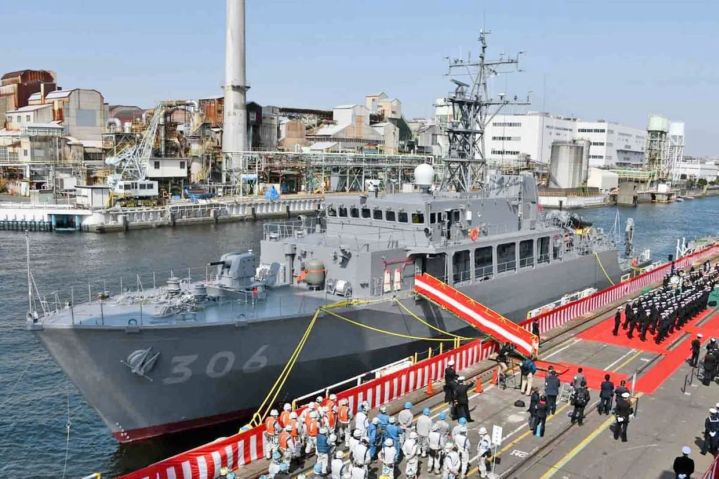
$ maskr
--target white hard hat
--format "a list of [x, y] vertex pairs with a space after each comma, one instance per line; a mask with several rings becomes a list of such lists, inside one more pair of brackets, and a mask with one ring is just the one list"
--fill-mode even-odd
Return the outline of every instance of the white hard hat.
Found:
[[377, 425], [375, 424], [379, 424], [379, 418], [376, 417], [372, 419], [372, 424]]
[[703, 334], [702, 333], [698, 333], [697, 336], [699, 338], [703, 338]]
[[460, 376], [456, 379], [458, 379], [458, 381], [464, 381], [466, 378], [464, 376]]
[[285, 426], [284, 430], [288, 432], [292, 431], [292, 429], [293, 429], [291, 425], [286, 425], [288, 426]]
[[384, 443], [385, 446], [390, 447], [394, 444], [392, 439], [391, 438], [387, 438]]
[[328, 431], [326, 427], [322, 427], [319, 429], [319, 433], [322, 434], [327, 434]]
[[451, 358], [448, 362], [449, 367], [450, 366], [453, 366], [455, 363], [456, 362], [452, 359]]
[[318, 413], [316, 411], [312, 411], [310, 412], [310, 416], [312, 419], [316, 419], [318, 417]]
[[682, 453], [685, 455], [689, 455], [691, 453], [691, 449], [687, 446], [684, 446], [682, 449]]
[[382, 413], [386, 413], [387, 409], [386, 406], [382, 405], [384, 406], [380, 406], [379, 411]]
[[394, 424], [396, 422], [396, 418], [394, 416], [390, 416], [389, 419], [389, 423]]
[[283, 407], [284, 410], [287, 411], [291, 411], [291, 405], [289, 403], [285, 403]]
[[321, 396], [317, 396], [316, 400], [314, 401], [321, 404], [324, 400], [325, 399]]
[[344, 455], [343, 451], [337, 451], [335, 454], [335, 458], [339, 459], [343, 459]]
[[297, 419], [297, 413], [293, 411], [293, 412], [290, 413], [290, 418], [293, 419]]
[[344, 405], [348, 404], [348, 400], [343, 398], [339, 400], [339, 405]]
[[710, 414], [717, 414], [717, 409], [712, 407], [712, 408], [709, 409]]
[[308, 404], [309, 409], [315, 409], [317, 407], [317, 403], [316, 403], [313, 401]]
[[465, 426], [459, 426], [458, 429], [458, 433], [465, 434], [467, 433], [467, 427]]
[[274, 417], [278, 416], [279, 414], [277, 410], [273, 409], [272, 411], [271, 409], [270, 415]]
[[331, 444], [336, 443], [337, 439], [337, 438], [336, 434], [332, 433], [333, 434], [330, 434], [328, 438], [328, 442]]
[[330, 400], [335, 401], [337, 398], [338, 397], [334, 394], [330, 394], [330, 397], [329, 395]]
[[450, 451], [452, 451], [454, 448], [454, 443], [450, 441], [448, 442], [447, 442], [445, 446], [445, 450]]
[[628, 392], [624, 392], [622, 395], [623, 398], [628, 398], [630, 397], [630, 393]]
[[359, 429], [355, 429], [353, 432], [353, 437], [357, 439], [359, 439], [361, 436], [361, 431]]
[[481, 435], [485, 435], [487, 434], [487, 430], [483, 425], [481, 428], [480, 426], [478, 433]]
[[418, 438], [418, 436], [417, 432], [413, 431], [411, 433], [410, 431], [409, 438], [412, 439], [414, 439], [413, 440]]

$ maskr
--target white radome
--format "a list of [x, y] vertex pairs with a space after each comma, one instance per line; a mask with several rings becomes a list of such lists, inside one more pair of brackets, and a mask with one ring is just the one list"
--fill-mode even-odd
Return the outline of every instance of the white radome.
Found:
[[417, 166], [414, 170], [415, 185], [420, 186], [430, 186], [433, 184], [434, 176], [434, 170], [432, 166], [428, 164], [422, 164]]

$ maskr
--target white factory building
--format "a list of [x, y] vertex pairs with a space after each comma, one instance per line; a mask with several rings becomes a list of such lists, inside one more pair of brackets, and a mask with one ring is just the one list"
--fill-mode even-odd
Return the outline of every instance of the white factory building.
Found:
[[719, 176], [719, 159], [697, 158], [687, 156], [674, 164], [676, 178], [681, 180], [686, 179], [691, 179], [696, 180], [703, 179], [707, 181], [715, 181]]
[[[586, 140], [590, 142], [589, 167], [613, 167], [617, 166], [640, 167], [643, 161], [646, 142], [646, 131], [641, 128], [636, 128], [612, 122], [601, 121], [586, 121], [576, 118], [556, 116], [548, 113], [529, 112], [522, 114], [501, 114], [494, 117], [489, 123], [485, 132], [485, 152], [490, 163], [509, 163], [528, 160], [548, 164], [550, 159], [552, 143], [556, 141], [565, 142], [576, 140]], [[439, 115], [445, 112], [438, 108]]]

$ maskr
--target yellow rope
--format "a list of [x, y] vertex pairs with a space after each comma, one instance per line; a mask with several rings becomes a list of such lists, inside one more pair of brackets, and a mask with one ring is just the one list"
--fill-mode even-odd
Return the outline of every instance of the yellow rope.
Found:
[[270, 390], [268, 394], [252, 418], [251, 424], [255, 426], [259, 426], [267, 415], [270, 409], [275, 402], [279, 394], [294, 366], [318, 318], [322, 308], [318, 308], [303, 335], [284, 368]]
[[608, 274], [605, 269], [601, 262], [601, 261], [597, 252], [595, 250], [594, 255], [600, 267], [606, 278], [607, 278], [611, 285], [612, 285], [616, 284], [614, 282]]
[[395, 298], [396, 304], [416, 320], [425, 325], [433, 330], [451, 337], [457, 338], [463, 340], [472, 340], [477, 338], [471, 338], [457, 335], [434, 326], [422, 319], [417, 315], [410, 310], [398, 300]]
[[386, 330], [363, 324], [331, 311], [324, 311], [328, 314], [342, 320], [359, 327], [367, 329], [376, 332], [406, 339], [441, 342], [454, 341], [455, 338], [433, 338], [413, 336]]

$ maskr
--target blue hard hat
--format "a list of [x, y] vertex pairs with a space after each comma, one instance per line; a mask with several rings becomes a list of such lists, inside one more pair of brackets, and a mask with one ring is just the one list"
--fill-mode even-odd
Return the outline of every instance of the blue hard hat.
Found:
[[429, 416], [431, 411], [430, 410], [429, 408], [424, 408], [423, 411], [423, 415], [428, 416]]
[[287, 472], [289, 471], [289, 464], [285, 462], [282, 462], [279, 467], [280, 471]]
[[405, 403], [404, 406], [405, 409], [411, 409], [413, 405], [412, 404], [412, 403], [408, 401], [408, 402]]
[[446, 413], [447, 412], [443, 411], [439, 414], [439, 419], [441, 420], [445, 420], [446, 418]]
[[458, 422], [459, 422], [460, 425], [466, 425], [467, 421], [465, 417], [460, 417]]
[[272, 455], [272, 459], [277, 460], [279, 460], [281, 457], [280, 453], [278, 451], [274, 451]]
[[313, 470], [315, 474], [321, 474], [322, 472], [322, 465], [318, 463], [316, 463]]

